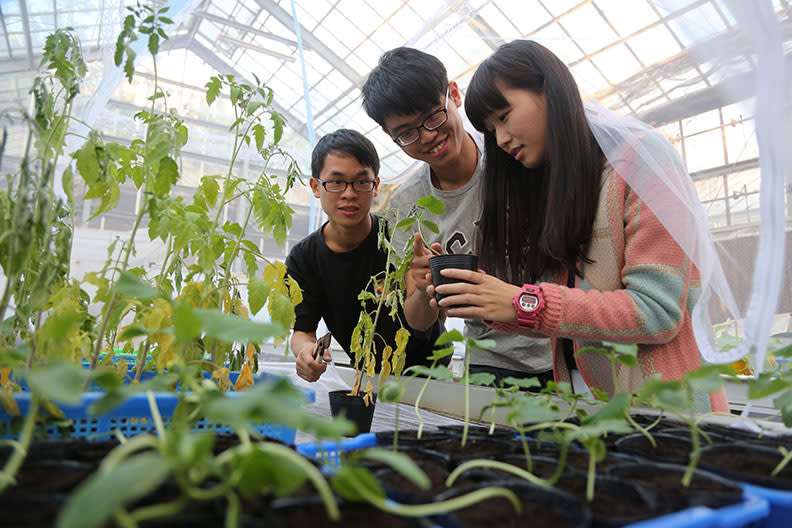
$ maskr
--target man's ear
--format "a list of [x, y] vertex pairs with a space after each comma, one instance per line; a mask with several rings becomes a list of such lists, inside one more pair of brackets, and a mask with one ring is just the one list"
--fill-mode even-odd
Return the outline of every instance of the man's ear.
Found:
[[458, 108], [462, 105], [462, 98], [461, 93], [457, 84], [456, 81], [450, 81], [448, 88], [449, 97], [450, 97]]
[[376, 197], [378, 194], [378, 188], [380, 183], [380, 179], [381, 178], [377, 177], [375, 179], [375, 185], [373, 191], [373, 197]]
[[312, 177], [311, 177], [309, 181], [310, 186], [314, 195], [317, 199], [320, 198], [319, 191], [319, 187], [320, 183], [319, 182], [316, 178]]

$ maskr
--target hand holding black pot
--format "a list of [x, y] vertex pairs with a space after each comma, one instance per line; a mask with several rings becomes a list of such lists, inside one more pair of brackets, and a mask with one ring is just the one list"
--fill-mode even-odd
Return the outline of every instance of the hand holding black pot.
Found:
[[440, 270], [439, 274], [445, 282], [441, 284], [437, 283], [427, 288], [427, 293], [435, 298], [430, 301], [430, 305], [448, 309], [447, 316], [494, 321], [516, 321], [517, 315], [512, 300], [520, 291], [520, 287], [508, 283], [488, 274], [482, 270], [461, 269], [458, 265], [447, 269]]

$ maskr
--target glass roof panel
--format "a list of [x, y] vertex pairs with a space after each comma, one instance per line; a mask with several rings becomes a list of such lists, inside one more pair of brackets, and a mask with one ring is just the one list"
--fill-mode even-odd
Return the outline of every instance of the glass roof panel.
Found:
[[665, 25], [657, 25], [628, 38], [627, 43], [640, 61], [645, 65], [660, 63], [665, 59], [678, 53], [681, 49], [679, 45]]
[[629, 3], [622, 0], [595, 0], [593, 3], [613, 25], [619, 33], [623, 37], [639, 31], [657, 22], [659, 18], [657, 14], [646, 0], [631, 0]]
[[618, 37], [596, 9], [592, 5], [588, 4], [582, 6], [561, 18], [561, 23], [570, 35], [576, 35], [575, 41], [582, 48], [585, 53], [590, 54], [595, 52], [603, 48], [618, 38]]

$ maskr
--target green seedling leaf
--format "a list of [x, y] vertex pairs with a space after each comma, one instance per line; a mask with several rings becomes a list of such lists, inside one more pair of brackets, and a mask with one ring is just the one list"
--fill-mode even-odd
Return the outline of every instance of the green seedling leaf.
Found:
[[442, 380], [448, 380], [453, 379], [453, 372], [445, 366], [441, 365], [433, 367], [429, 367], [422, 365], [414, 365], [406, 369], [405, 373], [415, 373], [422, 376]]
[[747, 380], [749, 386], [748, 393], [749, 399], [754, 400], [764, 398], [785, 390], [790, 387], [790, 382], [782, 378], [771, 377], [771, 373], [762, 373], [759, 378]]
[[194, 312], [200, 320], [204, 333], [208, 336], [227, 342], [259, 342], [271, 337], [280, 337], [285, 335], [286, 330], [278, 324], [269, 324], [256, 322], [236, 316], [229, 315], [215, 309], [201, 309]]
[[415, 223], [417, 219], [410, 217], [405, 217], [395, 224], [395, 229], [399, 229], [403, 231], [408, 231]]
[[427, 360], [432, 361], [438, 361], [448, 356], [453, 354], [455, 348], [451, 347], [445, 347], [447, 348], [434, 349], [431, 355], [427, 357]]
[[692, 390], [708, 393], [718, 390], [723, 385], [722, 374], [731, 375], [735, 375], [733, 368], [728, 365], [706, 365], [686, 374], [684, 378], [690, 386]]
[[772, 355], [775, 357], [779, 357], [790, 358], [792, 357], [792, 345], [788, 345], [780, 349], [772, 351]]
[[538, 378], [534, 377], [522, 378], [517, 378], [509, 376], [503, 379], [504, 386], [515, 386], [526, 389], [536, 387], [541, 387], [541, 383], [539, 382]]
[[287, 329], [291, 328], [295, 320], [295, 309], [289, 297], [274, 290], [270, 295], [268, 307], [269, 313], [273, 322], [281, 328]]
[[351, 460], [369, 460], [385, 464], [399, 472], [401, 476], [413, 483], [421, 489], [426, 490], [430, 488], [431, 483], [429, 478], [411, 458], [407, 454], [389, 449], [379, 448], [374, 447], [363, 450]]
[[619, 392], [614, 395], [607, 404], [601, 407], [598, 412], [583, 419], [582, 422], [585, 425], [603, 421], [616, 420], [624, 420], [626, 412], [629, 408], [630, 398], [627, 393]]
[[220, 94], [221, 89], [222, 85], [220, 79], [217, 77], [212, 77], [205, 85], [207, 89], [206, 96], [206, 100], [209, 106], [213, 103]]
[[433, 195], [429, 195], [418, 199], [417, 201], [417, 205], [426, 209], [430, 212], [437, 215], [443, 215], [445, 212], [445, 207], [444, 203]]
[[158, 290], [137, 276], [127, 271], [122, 271], [118, 280], [112, 287], [112, 292], [126, 298], [138, 299], [145, 302], [156, 298], [159, 294]]
[[495, 378], [494, 374], [488, 373], [476, 373], [469, 375], [468, 382], [472, 385], [485, 386], [489, 386], [494, 382]]
[[495, 340], [489, 339], [480, 340], [467, 338], [465, 341], [466, 346], [473, 349], [484, 350], [489, 350], [495, 348], [496, 344]]
[[271, 287], [268, 282], [256, 277], [252, 277], [249, 281], [248, 286], [248, 296], [249, 306], [252, 314], [257, 314], [261, 309], [265, 305], [271, 291]]
[[369, 471], [361, 467], [343, 465], [331, 479], [331, 485], [340, 496], [347, 500], [360, 502], [365, 499], [356, 491], [354, 483], [360, 488], [365, 488], [368, 492], [384, 499], [385, 494], [378, 482]]
[[453, 329], [445, 332], [440, 335], [435, 342], [435, 349], [439, 348], [449, 343], [456, 342], [464, 342], [465, 338], [459, 330]]
[[301, 467], [287, 460], [275, 457], [255, 449], [236, 458], [231, 463], [231, 468], [238, 468], [243, 471], [238, 484], [241, 493], [247, 497], [252, 497], [260, 493], [264, 493], [269, 490], [279, 497], [289, 496], [303, 485], [306, 480], [307, 476]]
[[424, 219], [420, 220], [421, 225], [425, 227], [434, 233], [437, 234], [439, 233], [439, 228], [436, 223], [428, 220], [422, 220]]
[[44, 398], [58, 402], [70, 404], [76, 404], [80, 402], [87, 375], [87, 370], [73, 363], [56, 361], [49, 364], [43, 369], [30, 371], [27, 375], [27, 381], [32, 390]]
[[170, 466], [165, 458], [155, 452], [148, 452], [126, 459], [110, 471], [97, 472], [81, 484], [69, 498], [57, 522], [57, 528], [99, 528], [106, 525], [118, 509], [152, 492], [163, 483], [170, 472]]
[[189, 341], [195, 338], [200, 337], [202, 328], [202, 321], [188, 304], [184, 303], [178, 303], [173, 310], [172, 320], [174, 337], [180, 341]]

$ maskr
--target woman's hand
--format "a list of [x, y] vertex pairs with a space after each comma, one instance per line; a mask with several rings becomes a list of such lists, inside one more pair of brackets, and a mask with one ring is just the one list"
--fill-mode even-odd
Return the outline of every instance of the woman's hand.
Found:
[[[448, 308], [447, 316], [471, 319], [477, 319], [495, 321], [514, 321], [518, 318], [512, 302], [513, 297], [520, 291], [520, 287], [507, 283], [487, 274], [482, 270], [475, 271], [458, 269], [446, 269], [441, 272], [442, 276], [468, 281], [464, 282], [440, 285], [436, 287], [431, 285], [427, 289], [427, 293], [432, 296], [431, 305], [443, 308]], [[434, 298], [434, 292], [447, 296], [438, 303]], [[470, 305], [465, 307], [454, 307], [459, 305]]]

